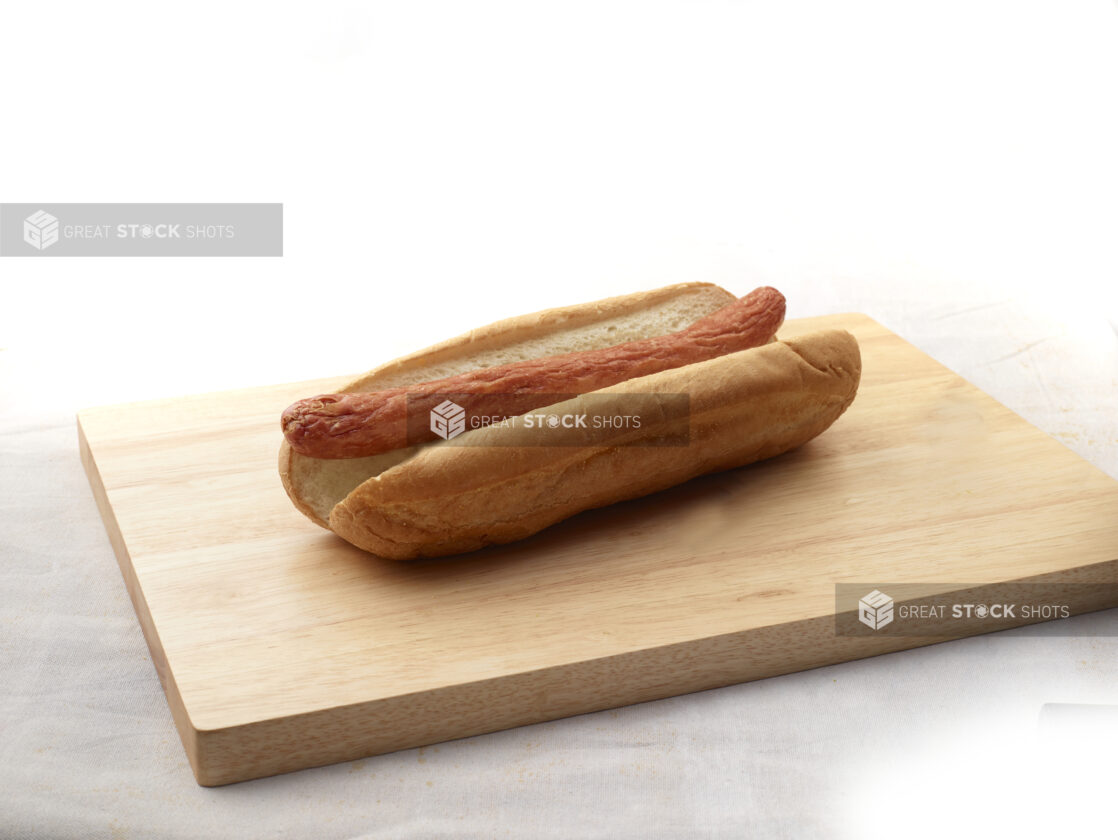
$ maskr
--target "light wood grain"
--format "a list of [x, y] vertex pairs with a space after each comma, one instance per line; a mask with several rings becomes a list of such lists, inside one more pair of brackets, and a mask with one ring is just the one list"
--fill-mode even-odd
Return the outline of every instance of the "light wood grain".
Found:
[[[989, 584], [991, 595], [1006, 581], [1097, 582], [1118, 582], [1118, 483], [871, 319], [850, 314], [788, 322], [781, 337], [829, 327], [849, 328], [861, 342], [864, 369], [859, 397], [832, 429], [800, 450], [764, 463], [701, 479], [651, 497], [580, 515], [527, 541], [454, 558], [401, 564], [365, 554], [310, 523], [290, 506], [276, 473], [280, 413], [293, 399], [333, 389], [341, 380], [326, 380], [87, 410], [78, 415], [84, 462], [197, 780], [216, 785], [924, 645], [927, 638], [835, 636], [835, 583], [871, 581]], [[1104, 597], [1078, 595], [1073, 611], [1116, 606]]]

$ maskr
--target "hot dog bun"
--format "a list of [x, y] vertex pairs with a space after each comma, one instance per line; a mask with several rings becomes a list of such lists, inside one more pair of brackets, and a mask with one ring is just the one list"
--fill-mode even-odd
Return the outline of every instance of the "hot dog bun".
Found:
[[[711, 283], [683, 283], [642, 292], [513, 317], [485, 326], [387, 363], [368, 372], [339, 390], [345, 393], [368, 392], [444, 378], [478, 368], [582, 350], [606, 347], [632, 340], [674, 332], [736, 300], [733, 294]], [[279, 470], [283, 485], [295, 506], [314, 522], [327, 529], [330, 510], [363, 482], [415, 454], [415, 449], [403, 449], [365, 458], [332, 461], [301, 456], [284, 441], [279, 452]]]
[[[300, 510], [357, 546], [380, 555], [400, 559], [456, 553], [523, 538], [580, 511], [651, 493], [708, 472], [739, 466], [793, 449], [825, 430], [853, 401], [860, 375], [860, 354], [854, 337], [842, 331], [828, 331], [785, 342], [779, 342], [631, 380], [593, 393], [599, 412], [603, 401], [617, 400], [619, 409], [632, 410], [632, 399], [656, 400], [658, 394], [690, 394], [689, 445], [660, 447], [632, 446], [632, 435], [662, 435], [673, 430], [646, 425], [639, 431], [622, 429], [590, 446], [577, 446], [580, 430], [554, 430], [554, 446], [516, 446], [526, 430], [518, 423], [466, 432], [473, 446], [431, 444], [360, 459], [320, 460], [297, 455], [284, 444], [279, 459], [285, 488]], [[375, 390], [434, 379], [475, 368], [521, 359], [613, 345], [629, 339], [672, 332], [735, 300], [729, 292], [707, 284], [682, 284], [664, 289], [505, 320], [383, 366], [352, 383], [346, 390]], [[557, 413], [580, 413], [585, 395], [547, 409]]]

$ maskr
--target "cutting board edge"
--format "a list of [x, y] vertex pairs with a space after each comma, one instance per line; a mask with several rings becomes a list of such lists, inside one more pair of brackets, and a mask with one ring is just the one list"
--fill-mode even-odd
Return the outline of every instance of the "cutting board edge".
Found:
[[126, 545], [86, 435], [80, 411], [76, 417], [80, 457], [131, 602], [140, 626], [188, 760], [196, 774], [200, 759], [198, 732], [189, 718], [183, 699], [170, 667]]
[[[834, 664], [834, 649], [813, 644], [801, 645], [810, 658], [788, 658], [776, 664], [741, 656], [743, 649], [761, 643], [772, 649], [814, 625], [824, 632], [834, 626], [832, 616], [764, 627], [766, 632], [745, 631], [491, 678], [318, 711], [214, 729], [191, 729], [198, 749], [191, 762], [198, 784], [211, 787], [455, 740], [513, 728], [717, 688]], [[840, 640], [855, 651], [844, 654], [845, 661], [943, 641], [893, 637], [851, 637]], [[656, 679], [661, 672], [678, 674], [674, 679]], [[688, 671], [680, 660], [700, 665]]]
[[[188, 727], [197, 749], [190, 760], [199, 785], [211, 787], [461, 739], [518, 727], [789, 674], [989, 633], [972, 627], [950, 636], [837, 636], [834, 613], [827, 615], [475, 681], [300, 714], [211, 729]], [[1058, 583], [1074, 583], [1084, 576], [1118, 581], [1117, 559], [1079, 569], [1069, 577], [1062, 572], [1035, 576]], [[1118, 606], [1111, 587], [1104, 600], [1081, 598], [1070, 606], [1072, 616]], [[1047, 623], [1043, 618], [1018, 621], [1015, 627]], [[1012, 581], [989, 584], [990, 593]], [[670, 679], [656, 679], [663, 673], [676, 675]], [[780, 652], [790, 649], [796, 652], [790, 657]]]

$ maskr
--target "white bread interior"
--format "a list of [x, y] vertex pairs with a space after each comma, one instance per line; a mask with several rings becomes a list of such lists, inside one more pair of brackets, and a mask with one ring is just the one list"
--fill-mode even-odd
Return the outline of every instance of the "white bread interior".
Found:
[[[499, 321], [390, 362], [368, 372], [341, 390], [348, 392], [368, 392], [436, 380], [478, 368], [565, 353], [607, 347], [642, 338], [675, 332], [737, 299], [722, 287], [707, 283], [683, 283], [648, 291], [533, 313]], [[310, 458], [293, 452], [285, 440], [279, 453], [279, 471], [286, 491], [298, 509], [319, 525], [328, 529], [331, 511], [364, 482], [415, 456], [420, 451], [443, 445], [442, 441], [365, 458], [330, 460]]]

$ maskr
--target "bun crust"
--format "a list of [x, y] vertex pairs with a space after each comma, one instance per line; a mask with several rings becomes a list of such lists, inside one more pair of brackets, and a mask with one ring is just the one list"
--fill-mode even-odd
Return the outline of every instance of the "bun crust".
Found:
[[[578, 445], [579, 429], [547, 430], [555, 446], [516, 446], [525, 431], [521, 423], [470, 431], [470, 446], [433, 445], [362, 483], [332, 509], [328, 526], [348, 541], [375, 554], [398, 559], [447, 555], [524, 538], [579, 512], [652, 493], [706, 473], [737, 467], [794, 449], [827, 429], [854, 400], [862, 366], [857, 342], [850, 333], [832, 329], [636, 379], [593, 393], [597, 412], [612, 394], [620, 414], [632, 409], [631, 396], [687, 393], [690, 397], [690, 440], [686, 446], [630, 446], [633, 434], [655, 436], [672, 430], [651, 426], [638, 432], [619, 430], [612, 439], [589, 446]], [[587, 410], [584, 395], [547, 409], [559, 415]]]

